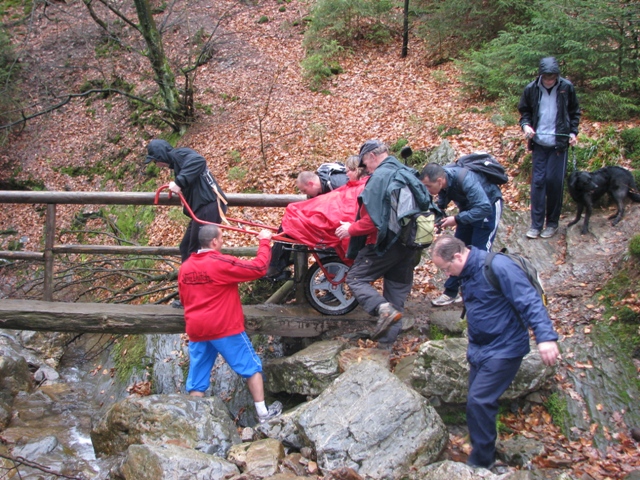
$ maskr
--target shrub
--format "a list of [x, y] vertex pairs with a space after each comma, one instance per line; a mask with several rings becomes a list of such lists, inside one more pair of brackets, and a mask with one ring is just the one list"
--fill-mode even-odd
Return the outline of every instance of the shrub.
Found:
[[640, 234], [638, 234], [631, 238], [628, 248], [630, 254], [640, 259]]
[[319, 89], [327, 78], [331, 77], [332, 75], [341, 73], [342, 69], [337, 61], [344, 48], [335, 41], [331, 41], [321, 47], [319, 51], [306, 57], [301, 63], [303, 70], [303, 75], [310, 85], [313, 90]]
[[620, 132], [620, 136], [624, 150], [626, 156], [633, 161], [640, 160], [640, 128], [635, 128], [625, 129]]
[[600, 91], [581, 97], [581, 106], [592, 120], [601, 121], [616, 121], [627, 120], [631, 118], [636, 117], [640, 114], [640, 106], [636, 105], [632, 100], [610, 91]]

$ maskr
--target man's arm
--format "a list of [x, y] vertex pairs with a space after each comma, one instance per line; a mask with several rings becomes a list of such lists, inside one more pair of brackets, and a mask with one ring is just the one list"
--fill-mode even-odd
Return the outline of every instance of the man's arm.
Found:
[[184, 189], [195, 182], [199, 177], [199, 176], [205, 172], [207, 168], [206, 161], [202, 156], [194, 152], [185, 158], [185, 160], [182, 164], [178, 175], [176, 175], [175, 182], [181, 189]]
[[470, 206], [468, 210], [459, 212], [455, 217], [456, 224], [470, 224], [481, 221], [492, 215], [492, 206], [479, 178], [474, 172], [469, 171], [465, 176], [460, 187]]
[[361, 218], [354, 222], [339, 222], [342, 224], [336, 230], [336, 236], [341, 239], [343, 239], [352, 236], [366, 236], [378, 231], [376, 226], [363, 205], [360, 210]]

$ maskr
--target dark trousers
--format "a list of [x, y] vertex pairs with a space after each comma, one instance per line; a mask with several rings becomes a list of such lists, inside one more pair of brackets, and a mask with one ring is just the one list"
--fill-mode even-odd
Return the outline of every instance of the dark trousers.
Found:
[[[198, 237], [199, 231], [202, 224], [198, 223], [193, 220], [191, 220], [184, 235], [179, 247], [181, 255], [182, 262], [186, 261], [192, 253], [197, 252], [200, 248]], [[212, 202], [201, 207], [193, 213], [200, 220], [219, 224], [221, 221], [217, 202]]]
[[[464, 242], [467, 246], [471, 245], [486, 251], [490, 251], [497, 232], [502, 213], [503, 199], [498, 199], [493, 206], [493, 211], [487, 222], [481, 227], [468, 224], [461, 224], [457, 225], [454, 236]], [[454, 297], [459, 293], [460, 283], [458, 276], [449, 276], [444, 285], [444, 293], [450, 297]]]
[[532, 162], [533, 166], [531, 186], [531, 228], [542, 230], [546, 223], [546, 227], [558, 227], [562, 207], [564, 182], [567, 164], [567, 150], [559, 151], [552, 147], [541, 146], [533, 143]]
[[499, 406], [498, 399], [507, 389], [515, 377], [522, 361], [522, 357], [507, 359], [489, 359], [479, 365], [470, 365], [469, 384], [466, 412], [468, 429], [472, 446], [472, 452], [467, 462], [473, 466], [488, 467], [495, 461], [495, 455], [496, 451], [495, 444], [497, 436], [496, 419]]
[[[349, 287], [363, 309], [371, 315], [377, 315], [377, 309], [383, 303], [389, 302], [400, 312], [404, 312], [404, 304], [413, 284], [413, 270], [415, 263], [415, 252], [397, 242], [381, 257], [375, 251], [373, 245], [366, 245], [358, 254], [348, 273], [346, 280]], [[402, 327], [402, 322], [396, 322], [378, 341], [383, 344], [393, 343], [397, 337]], [[382, 277], [383, 279], [383, 291], [382, 296], [371, 283]]]

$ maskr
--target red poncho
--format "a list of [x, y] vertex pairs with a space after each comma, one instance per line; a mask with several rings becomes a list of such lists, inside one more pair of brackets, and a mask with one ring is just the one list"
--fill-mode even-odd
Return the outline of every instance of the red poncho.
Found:
[[[368, 177], [363, 179], [349, 182], [345, 185], [335, 190], [308, 200], [291, 204], [287, 206], [282, 222], [283, 232], [296, 241], [310, 247], [331, 247], [335, 249], [338, 256], [347, 264], [346, 253], [350, 238], [339, 240], [334, 231], [340, 226], [340, 221], [355, 222], [358, 206], [358, 197], [363, 190]], [[349, 265], [354, 260], [348, 260]]]

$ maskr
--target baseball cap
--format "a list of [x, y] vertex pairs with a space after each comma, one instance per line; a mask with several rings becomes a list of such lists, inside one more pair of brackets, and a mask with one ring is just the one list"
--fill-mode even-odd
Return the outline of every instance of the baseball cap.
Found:
[[145, 161], [144, 159], [144, 164], [147, 164], [155, 160], [155, 158], [149, 155], [147, 155]]
[[359, 153], [359, 167], [364, 167], [363, 158], [367, 153], [371, 152], [384, 145], [381, 141], [375, 139], [371, 139], [366, 141], [361, 147]]

